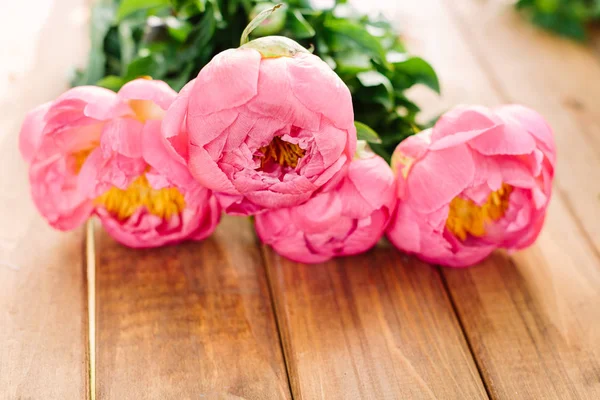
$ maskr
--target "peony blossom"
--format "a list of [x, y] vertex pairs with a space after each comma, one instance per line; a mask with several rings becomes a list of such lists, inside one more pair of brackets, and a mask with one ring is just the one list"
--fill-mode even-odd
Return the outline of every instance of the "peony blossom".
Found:
[[259, 238], [280, 254], [298, 262], [311, 263], [323, 262], [333, 257], [362, 253], [374, 246], [381, 237], [392, 213], [396, 202], [396, 185], [394, 176], [388, 164], [381, 158], [368, 151], [361, 151], [358, 157], [323, 189], [302, 205], [269, 211], [255, 216], [256, 230]]
[[29, 173], [33, 201], [41, 214], [55, 229], [70, 230], [84, 223], [92, 213], [94, 206], [92, 201], [80, 190], [77, 177], [87, 156], [98, 144], [106, 121], [112, 118], [114, 108], [118, 102], [115, 92], [92, 86], [71, 89], [55, 100], [38, 107], [27, 115], [21, 129], [19, 146], [23, 158], [30, 164]]
[[189, 134], [189, 166], [192, 174], [202, 185], [215, 191], [221, 203], [229, 213], [244, 215], [255, 214], [266, 210], [297, 205], [309, 199], [311, 195], [326, 183], [350, 161], [356, 147], [356, 133], [353, 123], [353, 111], [350, 92], [343, 82], [324, 61], [304, 50], [292, 49], [284, 56], [264, 56], [252, 46], [258, 39], [238, 49], [227, 50], [217, 55], [200, 72], [197, 78], [188, 84], [168, 112], [163, 128], [167, 132], [176, 132], [185, 127]]
[[477, 263], [497, 248], [520, 249], [532, 244], [540, 232], [551, 195], [556, 157], [552, 130], [538, 113], [522, 106], [510, 105], [491, 110], [483, 107], [459, 107], [442, 116], [433, 129], [408, 138], [398, 146], [392, 159], [392, 167], [397, 173], [399, 204], [386, 234], [395, 246], [428, 262], [455, 267], [463, 267]]
[[165, 245], [188, 239], [202, 240], [213, 232], [220, 218], [220, 208], [211, 192], [196, 182], [190, 174], [183, 155], [179, 151], [182, 132], [177, 132], [178, 136], [162, 136], [161, 123], [166, 110], [175, 99], [176, 93], [164, 82], [140, 79], [127, 84], [117, 93], [118, 115], [106, 123], [97, 147], [87, 157], [78, 176], [79, 188], [92, 200], [95, 212], [110, 235], [127, 246], [139, 248]]

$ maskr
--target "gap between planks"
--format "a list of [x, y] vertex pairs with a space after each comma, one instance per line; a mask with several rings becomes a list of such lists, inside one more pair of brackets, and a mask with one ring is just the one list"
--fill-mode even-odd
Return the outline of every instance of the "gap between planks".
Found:
[[94, 219], [91, 218], [87, 221], [85, 235], [85, 248], [86, 272], [84, 276], [87, 299], [87, 334], [88, 372], [88, 400], [96, 400], [96, 258], [94, 228]]
[[256, 240], [256, 244], [260, 252], [267, 285], [272, 310], [278, 335], [280, 348], [283, 358], [286, 370], [286, 374], [289, 391], [292, 399], [296, 399], [296, 395], [292, 386], [291, 377], [292, 372], [291, 369], [291, 364], [289, 360], [289, 356], [286, 352], [284, 344], [284, 340], [289, 342], [290, 338], [284, 336], [279, 317], [277, 303], [275, 300], [275, 295], [272, 281], [272, 277], [269, 271], [266, 252], [269, 251], [266, 245], [261, 244], [257, 235], [255, 235]]
[[463, 337], [467, 345], [467, 347], [470, 353], [488, 398], [493, 399], [489, 384], [485, 378], [482, 367], [474, 350], [473, 345], [458, 311], [456, 303], [448, 284], [446, 277], [442, 272], [442, 266], [436, 265], [435, 267], [447, 296], [453, 312], [458, 323]]

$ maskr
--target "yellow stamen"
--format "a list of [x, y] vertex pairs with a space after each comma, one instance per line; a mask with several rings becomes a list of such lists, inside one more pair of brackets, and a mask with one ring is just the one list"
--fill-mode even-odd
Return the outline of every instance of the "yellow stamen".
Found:
[[501, 219], [504, 215], [509, 206], [509, 197], [512, 191], [512, 187], [504, 183], [499, 190], [491, 193], [485, 203], [480, 206], [475, 203], [471, 200], [458, 197], [454, 198], [450, 204], [450, 209], [446, 225], [447, 229], [461, 240], [466, 240], [467, 236], [483, 237], [486, 233], [486, 226]]
[[129, 105], [134, 113], [134, 118], [138, 120], [143, 123], [149, 120], [162, 120], [166, 112], [151, 100], [129, 100]]
[[141, 207], [145, 207], [150, 214], [156, 215], [164, 219], [169, 219], [174, 215], [182, 212], [186, 205], [184, 197], [178, 189], [174, 188], [153, 189], [144, 174], [132, 182], [128, 188], [124, 190], [114, 187], [110, 189], [96, 199], [96, 204], [104, 206], [106, 210], [119, 219], [122, 220], [129, 218]]
[[77, 151], [78, 152], [71, 153], [71, 157], [73, 161], [73, 170], [75, 174], [78, 174], [87, 158], [90, 154], [97, 146], [97, 144], [92, 145], [94, 146], [88, 148]]
[[268, 162], [271, 159], [282, 166], [287, 166], [293, 168], [297, 166], [299, 159], [303, 157], [306, 151], [296, 144], [290, 143], [283, 140], [279, 137], [275, 137], [270, 144], [259, 149], [259, 150], [263, 155], [261, 159], [261, 168], [263, 168]]

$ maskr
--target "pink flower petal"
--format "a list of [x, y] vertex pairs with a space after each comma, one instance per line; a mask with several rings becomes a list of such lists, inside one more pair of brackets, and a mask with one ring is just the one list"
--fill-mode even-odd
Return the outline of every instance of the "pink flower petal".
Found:
[[451, 136], [459, 133], [486, 130], [498, 124], [501, 121], [491, 111], [485, 107], [475, 106], [458, 106], [443, 115], [434, 126], [432, 134], [432, 143], [436, 142], [447, 136]]
[[132, 118], [117, 118], [107, 123], [104, 127], [100, 143], [100, 147], [107, 158], [115, 152], [124, 156], [132, 158], [138, 158], [142, 156], [142, 149], [144, 124]]
[[23, 158], [26, 162], [30, 162], [38, 148], [40, 144], [44, 129], [44, 118], [51, 104], [52, 103], [45, 103], [35, 108], [27, 114], [21, 128], [21, 131], [19, 137], [19, 149]]
[[147, 100], [157, 105], [164, 110], [167, 110], [176, 98], [177, 94], [167, 83], [159, 80], [137, 79], [125, 84], [118, 92], [118, 96], [121, 101], [130, 100]]
[[[412, 168], [407, 181], [408, 194], [415, 209], [421, 212], [430, 212], [438, 209], [449, 202], [472, 183], [476, 171], [470, 151], [465, 146], [459, 146], [429, 153], [419, 162], [415, 164]], [[435, 187], [432, 187], [432, 182], [436, 182]], [[443, 171], [443, 175], [439, 174]]]
[[291, 79], [291, 87], [296, 98], [309, 109], [316, 113], [320, 113], [327, 118], [337, 127], [341, 129], [347, 129], [353, 125], [354, 117], [351, 96], [349, 90], [342, 80], [337, 76], [325, 62], [312, 54], [300, 53], [294, 57], [293, 62], [288, 63], [289, 78]]
[[245, 104], [257, 94], [257, 89], [261, 56], [258, 51], [251, 49], [229, 49], [218, 54], [200, 71], [189, 97], [189, 103], [188, 116], [193, 118], [204, 115], [205, 116], [226, 109], [234, 108]]
[[469, 144], [472, 148], [485, 155], [520, 155], [532, 153], [536, 148], [536, 142], [528, 133], [519, 126], [513, 123], [504, 124], [496, 126], [469, 141]]

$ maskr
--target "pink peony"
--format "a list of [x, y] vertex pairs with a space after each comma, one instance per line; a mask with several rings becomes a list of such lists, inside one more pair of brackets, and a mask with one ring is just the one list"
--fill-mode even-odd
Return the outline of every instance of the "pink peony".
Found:
[[168, 132], [176, 132], [185, 126], [189, 132], [189, 165], [193, 176], [203, 185], [215, 191], [220, 201], [229, 213], [244, 215], [255, 214], [266, 210], [297, 205], [309, 199], [311, 195], [327, 182], [350, 161], [356, 147], [356, 133], [353, 123], [353, 111], [350, 92], [341, 79], [319, 58], [305, 51], [291, 51], [287, 56], [265, 57], [258, 50], [248, 47], [250, 43], [241, 48], [228, 50], [219, 54], [201, 70], [197, 78], [186, 86], [168, 112], [163, 128]]
[[263, 242], [273, 247], [276, 252], [293, 260], [306, 263], [322, 262], [334, 257], [362, 253], [374, 246], [381, 237], [392, 213], [396, 202], [395, 180], [391, 169], [383, 159], [370, 152], [361, 152], [360, 156], [356, 159], [321, 191], [316, 194], [304, 204], [293, 207], [273, 210], [256, 216], [256, 231]]
[[[118, 116], [106, 123], [100, 138], [99, 146], [94, 149], [84, 163], [78, 176], [80, 189], [93, 201], [95, 212], [110, 235], [127, 246], [139, 248], [165, 245], [188, 239], [202, 240], [213, 232], [220, 218], [220, 208], [211, 192], [197, 183], [189, 173], [184, 157], [178, 152], [180, 136], [165, 137], [161, 132], [161, 123], [166, 110], [176, 98], [176, 93], [164, 82], [140, 79], [127, 84], [118, 92]], [[186, 136], [180, 132], [174, 132], [179, 135]]]
[[483, 107], [459, 107], [445, 114], [432, 129], [407, 139], [398, 146], [392, 159], [392, 167], [397, 172], [399, 204], [386, 234], [399, 249], [416, 255], [427, 262], [457, 267], [463, 267], [477, 263], [497, 248], [520, 249], [532, 244], [540, 232], [551, 195], [556, 157], [552, 130], [538, 113], [522, 106], [512, 105], [491, 110]]
[[114, 92], [96, 87], [78, 87], [68, 91], [54, 101], [41, 105], [28, 114], [21, 129], [19, 146], [23, 158], [30, 163], [29, 174], [33, 201], [41, 214], [53, 227], [62, 230], [73, 229], [85, 222], [92, 213], [93, 204], [79, 188], [77, 176], [88, 154], [98, 145], [105, 122], [112, 117], [117, 98]]

